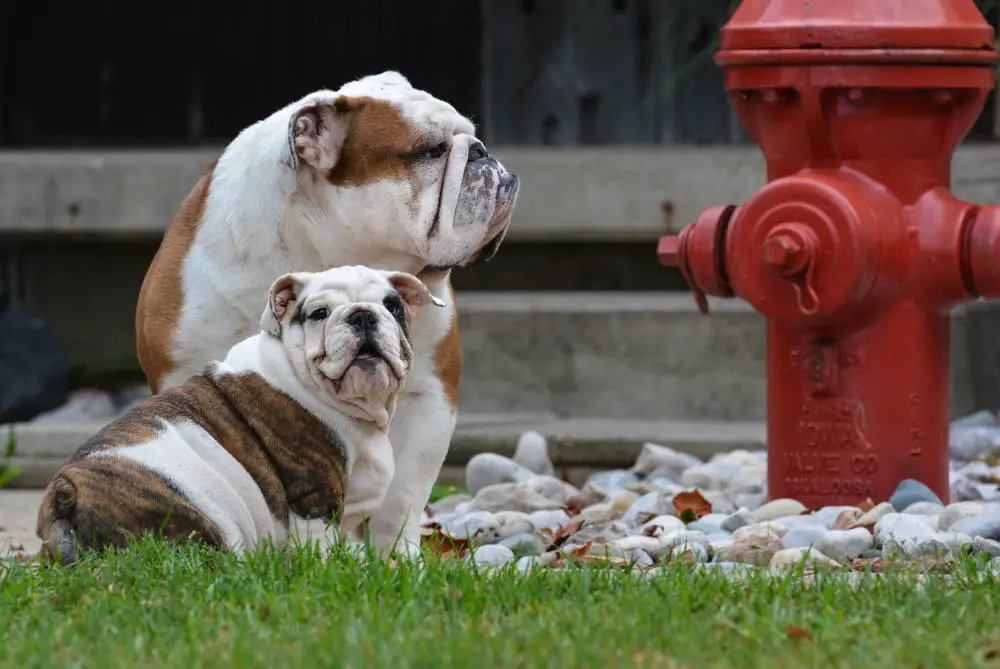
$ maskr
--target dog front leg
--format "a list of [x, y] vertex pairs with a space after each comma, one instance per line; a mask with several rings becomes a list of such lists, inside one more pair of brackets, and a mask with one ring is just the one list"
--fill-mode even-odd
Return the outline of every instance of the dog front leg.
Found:
[[401, 395], [389, 431], [393, 451], [395, 455], [395, 474], [383, 503], [371, 518], [369, 528], [372, 543], [384, 552], [394, 551], [411, 557], [420, 552], [420, 518], [445, 459], [456, 424], [456, 414], [442, 392], [423, 392]]
[[384, 438], [380, 444], [366, 446], [352, 465], [346, 491], [341, 523], [341, 529], [344, 534], [360, 542], [372, 541], [364, 525], [383, 504], [392, 483], [395, 472], [394, 453], [388, 439]]

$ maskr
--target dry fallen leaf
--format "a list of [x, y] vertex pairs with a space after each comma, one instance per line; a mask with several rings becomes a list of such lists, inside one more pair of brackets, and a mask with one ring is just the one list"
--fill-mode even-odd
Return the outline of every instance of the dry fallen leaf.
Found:
[[789, 623], [786, 631], [789, 638], [797, 640], [806, 640], [810, 638], [810, 632], [806, 629]]
[[588, 552], [593, 545], [593, 541], [588, 541], [587, 543], [574, 549], [568, 554], [573, 557], [581, 557], [588, 554]]
[[580, 521], [575, 521], [561, 527], [554, 533], [547, 528], [543, 528], [539, 531], [549, 540], [549, 545], [546, 550], [551, 551], [556, 549], [566, 542], [571, 536], [580, 530], [584, 523], [581, 519]]
[[835, 530], [846, 530], [851, 528], [856, 522], [860, 516], [854, 509], [846, 509], [839, 514], [836, 519], [833, 528]]
[[864, 524], [856, 523], [852, 524], [846, 529], [865, 528], [869, 533], [874, 534], [876, 522], [869, 522]]
[[694, 515], [694, 519], [700, 518], [711, 512], [712, 506], [710, 502], [702, 496], [698, 489], [693, 491], [678, 493], [673, 499], [673, 506], [675, 515], [683, 520], [685, 515], [690, 516]]
[[866, 513], [877, 506], [871, 498], [868, 498], [856, 505], [862, 512], [862, 513]]
[[586, 506], [588, 500], [579, 495], [575, 495], [567, 499], [562, 509], [571, 517], [578, 515]]
[[646, 526], [643, 530], [643, 534], [646, 536], [655, 538], [664, 532], [663, 526], [654, 524]]
[[421, 547], [427, 550], [431, 556], [442, 558], [463, 558], [470, 552], [470, 543], [468, 539], [450, 537], [442, 533], [438, 527], [421, 529]]

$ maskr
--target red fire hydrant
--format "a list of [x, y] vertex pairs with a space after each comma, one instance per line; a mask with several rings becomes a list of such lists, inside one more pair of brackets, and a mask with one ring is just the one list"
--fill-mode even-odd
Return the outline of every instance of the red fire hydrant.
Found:
[[978, 117], [992, 88], [996, 59], [993, 31], [970, 0], [744, 0], [723, 30], [716, 61], [724, 70], [725, 84], [739, 117], [766, 157], [768, 183], [742, 205], [710, 207], [677, 236], [659, 240], [660, 263], [681, 268], [703, 313], [707, 311], [706, 295], [743, 298], [767, 319], [767, 421], [769, 497], [794, 497], [810, 507], [887, 499], [902, 478], [918, 479], [948, 501], [949, 349], [949, 310], [960, 303], [1000, 296], [1000, 207], [959, 201], [950, 192], [951, 154]]

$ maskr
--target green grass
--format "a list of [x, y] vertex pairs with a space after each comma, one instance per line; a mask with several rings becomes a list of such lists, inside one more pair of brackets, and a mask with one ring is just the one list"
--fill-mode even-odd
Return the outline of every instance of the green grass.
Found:
[[338, 555], [325, 562], [309, 550], [265, 551], [241, 562], [235, 557], [193, 547], [170, 547], [147, 540], [127, 551], [92, 557], [76, 568], [44, 567], [8, 562], [0, 566], [0, 666], [24, 669], [59, 667], [228, 667], [276, 669], [334, 667], [486, 667], [759, 667], [932, 668], [989, 666], [1000, 653], [997, 607], [1000, 581], [979, 575], [972, 563], [964, 563], [950, 582], [930, 576], [921, 590], [912, 576], [889, 576], [853, 587], [824, 574], [810, 586], [799, 574], [781, 578], [754, 577], [749, 583], [731, 582], [721, 576], [673, 569], [646, 579], [620, 571], [584, 568], [521, 574], [510, 569], [488, 577], [460, 563], [432, 560], [424, 570]]
[[460, 493], [467, 494], [466, 490], [453, 485], [435, 484], [432, 489], [429, 499], [429, 503], [432, 503], [444, 497]]

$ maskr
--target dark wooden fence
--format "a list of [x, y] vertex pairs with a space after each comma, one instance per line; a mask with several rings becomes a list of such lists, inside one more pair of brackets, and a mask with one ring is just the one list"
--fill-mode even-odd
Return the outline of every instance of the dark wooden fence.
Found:
[[[744, 132], [731, 113], [719, 70], [711, 60], [718, 32], [737, 0], [260, 0], [244, 3], [179, 0], [156, 4], [106, 0], [2, 0], [0, 8], [0, 147], [180, 146], [223, 142], [247, 125], [311, 89], [336, 86], [363, 74], [394, 67], [475, 119], [487, 140], [507, 144], [560, 145], [706, 143], [745, 141]], [[971, 136], [981, 140], [994, 137], [992, 101]], [[987, 15], [996, 18], [995, 0], [981, 0]]]

